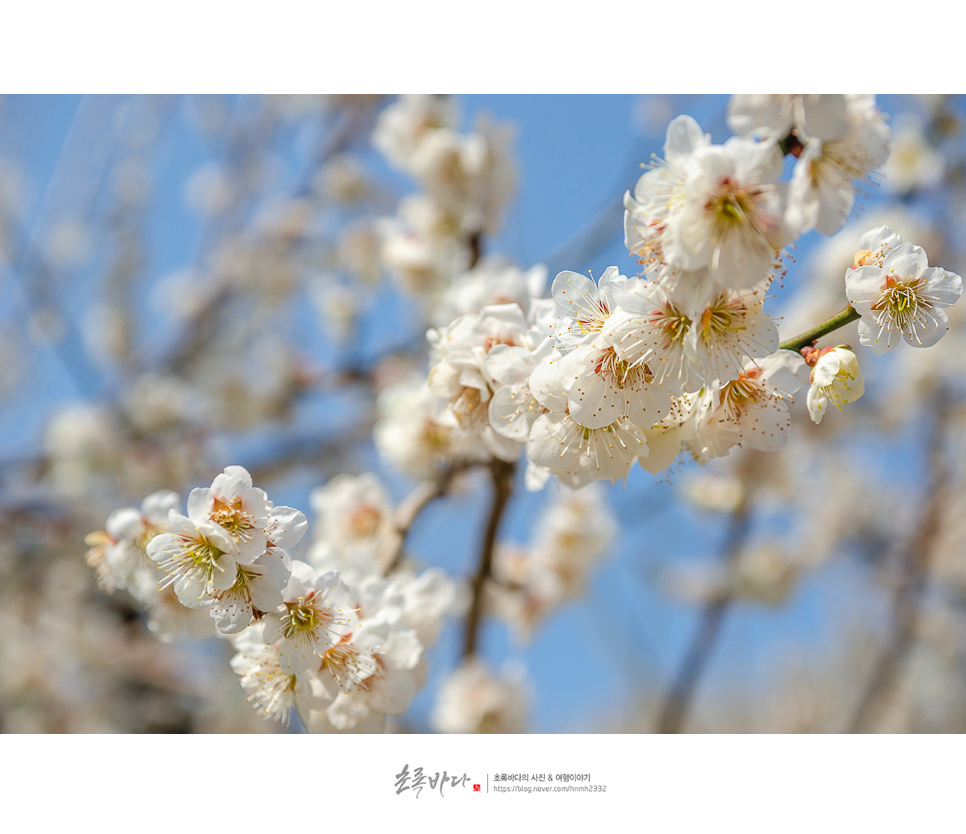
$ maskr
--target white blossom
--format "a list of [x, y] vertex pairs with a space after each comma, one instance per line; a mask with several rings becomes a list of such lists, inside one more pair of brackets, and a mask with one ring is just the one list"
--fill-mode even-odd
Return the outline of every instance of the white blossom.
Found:
[[859, 327], [860, 343], [871, 348], [876, 355], [892, 350], [903, 340], [914, 347], [927, 347], [936, 343], [946, 332], [948, 319], [944, 308], [953, 305], [962, 294], [963, 285], [961, 276], [938, 267], [929, 267], [926, 253], [921, 247], [902, 242], [882, 260], [881, 266], [863, 265], [852, 268], [846, 274], [846, 293], [850, 303], [861, 316]]
[[807, 396], [807, 405], [812, 421], [820, 424], [830, 401], [840, 410], [844, 404], [856, 401], [864, 394], [864, 379], [856, 356], [850, 349], [840, 346], [822, 352], [812, 370], [810, 377], [810, 386]]

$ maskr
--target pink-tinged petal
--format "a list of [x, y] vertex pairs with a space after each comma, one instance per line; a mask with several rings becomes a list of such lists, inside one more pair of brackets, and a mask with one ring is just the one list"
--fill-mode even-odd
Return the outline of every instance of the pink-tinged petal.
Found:
[[900, 278], [913, 278], [919, 271], [928, 267], [928, 258], [923, 248], [910, 243], [902, 243], [898, 247], [888, 254], [883, 262], [882, 268], [885, 274], [894, 274]]

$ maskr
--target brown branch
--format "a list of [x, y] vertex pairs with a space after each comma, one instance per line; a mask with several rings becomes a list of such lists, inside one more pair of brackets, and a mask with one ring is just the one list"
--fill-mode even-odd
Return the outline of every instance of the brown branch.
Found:
[[471, 582], [471, 601], [466, 620], [462, 655], [464, 659], [473, 656], [477, 651], [478, 635], [483, 613], [486, 586], [490, 576], [498, 529], [510, 497], [512, 493], [515, 464], [494, 459], [489, 468], [494, 490], [493, 501], [484, 533], [477, 570]]
[[[673, 682], [664, 700], [658, 719], [657, 730], [662, 733], [679, 733], [684, 724], [699, 684], [718, 640], [725, 614], [730, 608], [734, 598], [729, 591], [706, 604], [701, 614], [697, 630], [682, 660]], [[728, 529], [722, 548], [723, 560], [730, 566], [738, 556], [750, 530], [750, 514], [748, 504], [743, 501], [732, 513]]]
[[398, 569], [404, 557], [404, 545], [411, 528], [421, 513], [430, 503], [446, 494], [455, 476], [469, 468], [469, 464], [456, 464], [446, 469], [436, 480], [424, 483], [410, 494], [396, 509], [393, 528], [384, 541], [378, 561], [383, 567], [383, 575], [387, 575]]
[[927, 585], [932, 553], [939, 530], [943, 507], [943, 495], [948, 490], [951, 479], [951, 471], [943, 446], [945, 427], [952, 410], [949, 393], [941, 387], [935, 397], [935, 414], [927, 449], [930, 471], [930, 482], [922, 503], [924, 508], [914, 533], [907, 544], [903, 574], [896, 586], [892, 602], [892, 623], [889, 641], [879, 657], [846, 730], [852, 734], [873, 728], [884, 698], [899, 678], [916, 641], [922, 605]]

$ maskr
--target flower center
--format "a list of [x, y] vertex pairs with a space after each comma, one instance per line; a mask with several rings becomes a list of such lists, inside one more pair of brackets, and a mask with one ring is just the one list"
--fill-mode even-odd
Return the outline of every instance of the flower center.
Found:
[[361, 539], [368, 539], [373, 537], [379, 530], [382, 519], [382, 513], [377, 507], [367, 504], [363, 504], [351, 515], [350, 522], [350, 526], [354, 535]]
[[186, 549], [186, 554], [188, 558], [207, 580], [212, 578], [219, 557], [223, 555], [223, 551], [211, 544], [207, 539], [202, 538], [190, 544]]
[[702, 314], [699, 331], [703, 341], [707, 344], [725, 337], [730, 333], [744, 329], [743, 317], [747, 310], [745, 306], [737, 299], [730, 299], [725, 295], [719, 293], [705, 309]]
[[899, 283], [891, 276], [887, 276], [886, 285], [871, 308], [881, 316], [885, 313], [892, 318], [901, 330], [906, 330], [909, 324], [915, 320], [920, 308], [928, 309], [932, 306], [930, 302], [919, 294], [919, 279], [906, 283]]
[[707, 211], [714, 215], [718, 222], [727, 226], [732, 226], [746, 222], [755, 207], [750, 189], [740, 187], [730, 178], [723, 178], [720, 183], [718, 191], [710, 198], [705, 207]]
[[371, 655], [363, 653], [356, 647], [346, 642], [351, 635], [347, 635], [340, 643], [328, 649], [322, 657], [320, 671], [324, 670], [329, 672], [344, 691], [360, 686], [377, 671], [377, 664]]
[[286, 639], [299, 634], [312, 634], [319, 625], [329, 621], [333, 618], [328, 612], [317, 607], [313, 602], [313, 593], [306, 598], [299, 598], [298, 603], [286, 603], [287, 614], [283, 627], [283, 634]]
[[595, 369], [595, 374], [610, 377], [618, 387], [623, 388], [626, 382], [630, 367], [628, 362], [619, 358], [612, 347], [606, 350], [600, 357], [597, 362]]
[[669, 303], [665, 308], [654, 315], [652, 319], [662, 333], [665, 349], [676, 344], [682, 344], [691, 325], [691, 320], [673, 305]]
[[484, 400], [480, 389], [464, 386], [450, 403], [450, 407], [460, 426], [465, 429], [469, 429], [473, 427], [486, 424], [488, 420], [488, 400]]
[[255, 520], [253, 515], [243, 509], [241, 499], [237, 498], [229, 504], [216, 497], [211, 515], [211, 520], [223, 527], [239, 542], [251, 541], [253, 536], [251, 531], [255, 529]]

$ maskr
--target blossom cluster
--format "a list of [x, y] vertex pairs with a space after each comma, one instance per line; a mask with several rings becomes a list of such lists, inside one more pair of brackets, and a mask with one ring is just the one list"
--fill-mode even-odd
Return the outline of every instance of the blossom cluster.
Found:
[[[669, 124], [663, 153], [624, 196], [623, 240], [640, 273], [609, 265], [598, 278], [563, 269], [550, 281], [542, 264], [525, 269], [485, 252], [515, 183], [507, 132], [485, 122], [463, 135], [452, 99], [427, 96], [405, 96], [381, 111], [371, 144], [421, 188], [378, 224], [378, 260], [401, 288], [425, 301], [429, 366], [407, 376], [394, 368], [380, 385], [373, 439], [382, 460], [441, 495], [469, 469], [481, 468], [512, 481], [517, 463], [525, 463], [524, 484], [534, 492], [557, 480], [527, 547], [500, 542], [482, 557], [481, 581], [465, 586], [437, 568], [418, 570], [404, 545], [412, 518], [376, 474], [340, 475], [311, 492], [314, 534], [301, 510], [273, 504], [242, 466], [229, 466], [207, 487], [191, 490], [183, 513], [179, 495], [164, 490], [109, 516], [104, 530], [88, 535], [88, 559], [105, 591], [126, 590], [149, 611], [149, 627], [165, 640], [182, 632], [228, 640], [235, 653], [230, 665], [256, 711], [284, 723], [295, 713], [311, 732], [371, 732], [385, 729], [387, 716], [403, 715], [428, 678], [427, 654], [448, 616], [480, 612], [503, 619], [523, 639], [561, 605], [585, 592], [589, 575], [617, 538], [618, 528], [599, 481], [627, 480], [635, 466], [659, 476], [687, 458], [702, 464], [736, 449], [776, 452], [788, 444], [795, 396], [806, 385], [805, 405], [813, 423], [865, 394], [858, 353], [848, 345], [817, 345], [839, 325], [857, 320], [859, 345], [881, 355], [904, 342], [916, 348], [933, 346], [948, 329], [947, 311], [962, 295], [962, 278], [930, 263], [924, 249], [882, 224], [857, 238], [843, 284], [847, 309], [826, 328], [783, 342], [777, 315], [765, 310], [792, 246], [807, 231], [832, 234], [846, 222], [862, 182], [890, 157], [891, 131], [871, 96], [733, 96], [727, 122], [736, 135], [720, 146], [688, 115]], [[457, 671], [442, 688], [432, 724], [450, 732], [516, 732], [525, 727], [527, 689], [520, 674], [490, 672], [470, 641]], [[784, 601], [805, 566], [772, 547], [747, 548], [691, 598]], [[328, 169], [325, 189], [353, 191], [350, 169]], [[745, 497], [727, 494], [712, 501], [737, 513]]]
[[[763, 310], [772, 283], [781, 272], [784, 249], [807, 230], [836, 231], [851, 211], [856, 182], [888, 158], [891, 135], [871, 96], [736, 96], [729, 111], [730, 124], [742, 135], [716, 146], [689, 115], [675, 118], [668, 128], [664, 159], [652, 165], [625, 199], [625, 244], [644, 267], [640, 275], [628, 277], [612, 266], [597, 280], [567, 270], [555, 276], [549, 299], [533, 295], [481, 307], [428, 332], [432, 361], [425, 388], [409, 400], [405, 418], [392, 408], [383, 420], [384, 448], [392, 459], [397, 423], [435, 427], [431, 444], [439, 458], [516, 460], [525, 450], [530, 488], [540, 488], [552, 474], [572, 488], [597, 480], [621, 481], [636, 463], [652, 473], [664, 472], [682, 453], [701, 461], [726, 455], [737, 446], [772, 452], [784, 446], [791, 421], [789, 404], [799, 387], [811, 382], [808, 401], [812, 418], [818, 422], [829, 400], [840, 406], [864, 393], [857, 361], [840, 352], [806, 360], [798, 350], [781, 350], [777, 320]], [[961, 295], [962, 281], [956, 274], [928, 266], [924, 252], [885, 228], [869, 232], [845, 283], [848, 297], [861, 317], [860, 342], [881, 353], [902, 338], [918, 346], [933, 344], [946, 329], [943, 309]], [[798, 156], [789, 183], [780, 182], [786, 152]]]
[[318, 492], [313, 502], [322, 516], [321, 531], [307, 562], [292, 558], [287, 550], [299, 544], [308, 527], [304, 514], [290, 507], [274, 506], [244, 468], [230, 465], [206, 488], [193, 489], [188, 498], [186, 516], [178, 512], [179, 496], [166, 490], [147, 497], [140, 509], [124, 508], [109, 515], [105, 530], [88, 535], [88, 559], [105, 591], [127, 590], [157, 618], [163, 611], [167, 637], [178, 633], [178, 624], [189, 623], [192, 636], [223, 636], [237, 651], [231, 663], [253, 707], [272, 719], [288, 722], [293, 708], [310, 731], [372, 731], [380, 729], [387, 715], [401, 715], [426, 678], [425, 647], [436, 640], [442, 621], [458, 601], [455, 585], [438, 571], [399, 571], [385, 579], [362, 552], [368, 546], [375, 555], [389, 506], [371, 477], [337, 480]]

